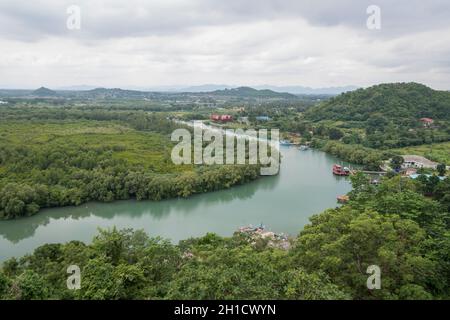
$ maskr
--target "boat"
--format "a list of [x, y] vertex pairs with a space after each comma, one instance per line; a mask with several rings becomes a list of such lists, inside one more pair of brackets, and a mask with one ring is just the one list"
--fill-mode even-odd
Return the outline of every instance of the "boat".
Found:
[[309, 146], [305, 145], [301, 145], [299, 148], [299, 150], [304, 151], [309, 149]]
[[337, 202], [342, 204], [347, 203], [350, 199], [348, 195], [341, 195], [337, 197]]
[[333, 174], [339, 176], [346, 176], [350, 175], [350, 169], [346, 167], [342, 167], [341, 165], [335, 164], [334, 163], [332, 170]]
[[280, 145], [284, 146], [288, 146], [293, 144], [289, 141], [287, 140], [280, 140]]

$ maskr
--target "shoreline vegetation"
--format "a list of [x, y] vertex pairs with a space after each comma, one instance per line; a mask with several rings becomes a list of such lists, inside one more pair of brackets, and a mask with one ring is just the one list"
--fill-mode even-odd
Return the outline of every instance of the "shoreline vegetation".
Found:
[[[0, 219], [7, 219], [35, 214], [42, 208], [77, 205], [90, 201], [107, 201], [130, 199], [159, 200], [218, 190], [247, 182], [258, 178], [252, 165], [231, 166], [224, 169], [190, 165], [176, 166], [171, 164], [170, 149], [173, 144], [167, 136], [178, 127], [192, 128], [168, 119], [207, 119], [210, 108], [196, 108], [190, 104], [168, 107], [169, 113], [156, 106], [169, 98], [158, 95], [154, 97], [158, 103], [151, 101], [147, 104], [126, 98], [128, 92], [113, 90], [115, 94], [126, 95], [118, 99], [96, 100], [54, 98], [10, 98], [7, 104], [1, 106], [0, 163]], [[437, 160], [448, 161], [448, 142], [438, 142], [449, 138], [448, 113], [445, 109], [450, 100], [450, 95], [414, 83], [381, 85], [344, 94], [317, 103], [316, 98], [296, 100], [289, 96], [289, 105], [277, 106], [278, 100], [256, 107], [246, 104], [239, 108], [227, 101], [222, 108], [224, 112], [230, 111], [238, 120], [232, 126], [245, 129], [242, 118], [254, 128], [280, 128], [283, 134], [351, 163], [364, 166], [366, 170], [377, 171], [385, 161], [399, 154], [417, 152]], [[417, 119], [421, 116], [438, 117], [433, 127], [424, 127]], [[405, 112], [409, 106], [410, 111], [400, 118], [392, 109]], [[418, 106], [419, 102], [429, 106], [426, 113]], [[425, 95], [427, 98], [411, 99], [411, 95]], [[297, 100], [297, 108], [289, 106]], [[418, 144], [428, 142], [427, 147]], [[106, 88], [101, 94], [109, 92]], [[381, 145], [375, 141], [384, 141]]]
[[[221, 237], [210, 233], [203, 237], [187, 239], [175, 244], [160, 238], [150, 238], [142, 230], [120, 229], [99, 230], [90, 245], [75, 240], [64, 244], [47, 244], [35, 249], [33, 253], [5, 261], [0, 271], [0, 299], [320, 299], [450, 299], [450, 238], [448, 212], [449, 199], [431, 199], [423, 195], [422, 183], [397, 177], [383, 180], [379, 186], [372, 186], [364, 175], [352, 176], [353, 191], [347, 204], [311, 217], [310, 222], [295, 238], [289, 239], [289, 245], [279, 247], [273, 244], [273, 240], [253, 233], [237, 232], [231, 237]], [[66, 286], [66, 267], [74, 264], [79, 266], [83, 275], [81, 290], [69, 290]], [[366, 286], [367, 277], [366, 268], [376, 264], [382, 271], [383, 284], [380, 290], [368, 290]]]
[[47, 120], [35, 119], [32, 114], [33, 120], [14, 120], [18, 111], [14, 110], [0, 122], [1, 131], [0, 140], [0, 219], [10, 219], [35, 214], [42, 208], [78, 205], [91, 201], [109, 202], [115, 200], [135, 199], [140, 200], [160, 200], [219, 190], [242, 184], [259, 178], [259, 165], [196, 166], [192, 165], [175, 166], [172, 162], [169, 155], [173, 144], [168, 136], [177, 126], [159, 115], [100, 112], [76, 112], [44, 109], [46, 110], [29, 110], [40, 115]]
[[365, 169], [370, 170], [379, 171], [383, 161], [389, 159], [389, 155], [386, 153], [380, 152], [372, 149], [354, 145], [349, 145], [345, 144], [335, 141], [328, 141], [317, 139], [313, 139], [310, 147], [316, 148], [339, 158], [345, 161], [359, 165], [363, 165]]

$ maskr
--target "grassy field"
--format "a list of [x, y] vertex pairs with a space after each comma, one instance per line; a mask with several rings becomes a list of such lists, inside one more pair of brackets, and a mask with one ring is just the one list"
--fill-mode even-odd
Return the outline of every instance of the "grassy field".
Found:
[[[151, 132], [142, 132], [114, 122], [82, 120], [84, 121], [75, 121], [47, 123], [33, 122], [0, 122], [0, 145], [12, 145], [35, 149], [61, 150], [72, 149], [86, 149], [107, 148], [111, 150], [113, 158], [126, 160], [130, 165], [143, 167], [159, 173], [168, 173], [189, 170], [189, 166], [175, 166], [170, 159], [171, 149], [173, 145], [168, 136]], [[4, 170], [0, 165], [0, 173]]]
[[439, 143], [408, 147], [392, 150], [404, 155], [420, 155], [425, 157], [433, 161], [441, 163], [445, 163], [446, 165], [450, 165], [450, 142], [445, 142], [443, 143]]

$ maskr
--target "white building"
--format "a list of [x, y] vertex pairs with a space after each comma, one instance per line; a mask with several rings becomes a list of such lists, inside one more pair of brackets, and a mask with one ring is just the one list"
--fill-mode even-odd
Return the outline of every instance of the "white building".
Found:
[[424, 157], [416, 155], [406, 155], [402, 156], [405, 162], [401, 165], [403, 169], [412, 168], [427, 168], [436, 169], [438, 163], [432, 161]]

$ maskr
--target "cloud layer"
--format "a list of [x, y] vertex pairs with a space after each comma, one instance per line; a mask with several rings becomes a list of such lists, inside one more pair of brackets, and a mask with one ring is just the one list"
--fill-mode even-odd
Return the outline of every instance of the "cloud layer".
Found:
[[[350, 84], [365, 86], [381, 82], [414, 81], [424, 83], [438, 89], [450, 89], [450, 1], [388, 0], [369, 1], [361, 0], [322, 1], [252, 0], [243, 1], [171, 0], [136, 0], [120, 1], [86, 0], [64, 1], [39, 0], [34, 2], [1, 0], [0, 8], [0, 87], [37, 87], [43, 85], [58, 87], [79, 84], [88, 84], [111, 87], [178, 85], [193, 85], [205, 83], [221, 83], [253, 85], [270, 84], [275, 85], [338, 86]], [[366, 28], [367, 6], [375, 4], [381, 8], [381, 30], [370, 30]], [[70, 30], [66, 28], [67, 7], [75, 4], [81, 8], [81, 30]]]

